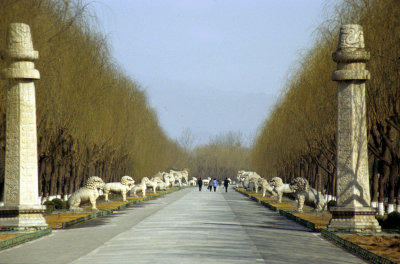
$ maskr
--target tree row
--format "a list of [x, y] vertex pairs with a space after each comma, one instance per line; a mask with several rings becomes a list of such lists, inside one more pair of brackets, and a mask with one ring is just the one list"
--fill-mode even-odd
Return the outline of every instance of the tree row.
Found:
[[[106, 37], [98, 32], [94, 18], [89, 6], [77, 1], [35, 0], [1, 0], [0, 10], [0, 49], [4, 50], [6, 46], [6, 32], [10, 23], [21, 22], [28, 24], [31, 28], [34, 49], [39, 51], [39, 60], [35, 62], [35, 67], [40, 71], [41, 79], [36, 82], [39, 176], [39, 193], [46, 195], [61, 195], [70, 194], [84, 183], [88, 177], [96, 175], [100, 177], [106, 182], [118, 181], [126, 174], [137, 180], [145, 176], [152, 176], [159, 170], [166, 170], [170, 168], [179, 168], [183, 152], [177, 143], [168, 138], [160, 126], [154, 110], [149, 107], [145, 93], [139, 85], [126, 76], [110, 55]], [[5, 149], [5, 137], [7, 82], [0, 79], [0, 128], [0, 196], [3, 192]], [[3, 70], [8, 65], [3, 55], [0, 66]]]
[[369, 173], [370, 177], [373, 206], [378, 202], [382, 205], [386, 197], [389, 205], [400, 204], [400, 179], [399, 175], [400, 145], [400, 40], [400, 2], [393, 0], [384, 1], [374, 0], [346, 0], [331, 8], [331, 15], [318, 29], [314, 44], [298, 61], [297, 66], [288, 79], [281, 96], [268, 119], [264, 123], [252, 150], [250, 159], [253, 169], [270, 178], [277, 176], [288, 182], [297, 177], [305, 177], [313, 187], [330, 195], [335, 195], [337, 100], [337, 84], [331, 80], [331, 74], [337, 68], [332, 59], [332, 53], [336, 50], [340, 26], [344, 24], [362, 24], [366, 48], [372, 55], [367, 67], [371, 74], [371, 78], [366, 87], [368, 126]]

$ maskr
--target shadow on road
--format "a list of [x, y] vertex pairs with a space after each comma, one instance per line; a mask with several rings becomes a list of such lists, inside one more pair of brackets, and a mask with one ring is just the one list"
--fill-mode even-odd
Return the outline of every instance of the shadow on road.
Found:
[[298, 231], [310, 233], [312, 231], [301, 228], [292, 227], [274, 222], [265, 221], [262, 223], [266, 223], [269, 225], [261, 225], [257, 224], [253, 225], [240, 224], [222, 223], [204, 223], [202, 224], [211, 225], [230, 226], [239, 226], [249, 228], [258, 229], [256, 228], [264, 229], [268, 229], [287, 230]]

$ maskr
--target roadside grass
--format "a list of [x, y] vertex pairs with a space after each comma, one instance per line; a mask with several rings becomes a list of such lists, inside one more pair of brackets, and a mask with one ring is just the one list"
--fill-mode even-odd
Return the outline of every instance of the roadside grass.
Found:
[[15, 233], [11, 233], [9, 234], [5, 233], [5, 234], [3, 233], [1, 234], [0, 235], [0, 241], [6, 240], [7, 239], [17, 237], [19, 235], [21, 234]]

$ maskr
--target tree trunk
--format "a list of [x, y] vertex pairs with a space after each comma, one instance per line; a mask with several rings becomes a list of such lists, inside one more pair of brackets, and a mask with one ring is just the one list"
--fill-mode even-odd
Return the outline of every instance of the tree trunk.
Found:
[[336, 198], [337, 194], [336, 189], [336, 182], [337, 178], [336, 171], [336, 167], [332, 166], [332, 171], [333, 171], [331, 175], [332, 179], [332, 192], [331, 190], [332, 196]]
[[67, 179], [66, 170], [64, 162], [61, 164], [59, 164], [58, 172], [59, 176], [57, 191], [57, 195], [61, 195], [62, 198], [62, 195], [66, 194], [65, 191], [65, 190], [67, 183]]
[[373, 157], [372, 169], [370, 170], [371, 174], [371, 207], [376, 208], [378, 207], [378, 199], [379, 189], [380, 167], [382, 163], [378, 159], [374, 158]]
[[46, 197], [50, 195], [50, 186], [53, 170], [52, 165], [52, 161], [50, 158], [46, 158], [45, 161], [45, 183], [44, 196]]
[[83, 187], [83, 182], [85, 181], [84, 177], [84, 173], [85, 167], [80, 166], [82, 165], [77, 165], [79, 166], [75, 167], [76, 179], [74, 183], [74, 191], [78, 190], [82, 185]]
[[389, 183], [389, 195], [387, 212], [388, 214], [394, 211], [394, 206], [396, 202], [395, 197], [395, 185], [396, 181], [395, 181], [398, 177], [398, 162], [395, 158], [390, 168]]
[[383, 169], [383, 176], [379, 178], [379, 188], [378, 207], [378, 214], [380, 215], [384, 215], [385, 210], [384, 209], [385, 189], [385, 184], [387, 179], [390, 172], [390, 169], [386, 164]]
[[379, 173], [375, 172], [374, 172], [373, 176], [372, 185], [372, 195], [371, 206], [375, 208], [377, 208], [378, 203], [379, 185], [379, 177], [380, 179]]
[[45, 172], [45, 158], [43, 157], [39, 157], [39, 161], [38, 176], [39, 194], [39, 195], [43, 197], [44, 196], [44, 192]]
[[397, 209], [396, 211], [400, 213], [400, 178], [398, 178], [397, 187]]
[[52, 167], [51, 183], [50, 190], [50, 195], [52, 196], [57, 194], [57, 183], [59, 179], [58, 170], [58, 165], [57, 165], [55, 160], [53, 158]]

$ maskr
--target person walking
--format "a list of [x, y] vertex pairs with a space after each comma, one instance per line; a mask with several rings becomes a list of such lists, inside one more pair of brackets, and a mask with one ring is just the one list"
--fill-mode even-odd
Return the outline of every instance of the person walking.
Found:
[[201, 191], [203, 182], [202, 181], [201, 176], [198, 181], [197, 181], [199, 189], [199, 191]]
[[227, 193], [227, 190], [229, 185], [229, 181], [226, 177], [224, 181], [224, 186]]
[[216, 190], [218, 183], [217, 179], [214, 178], [213, 183], [214, 192], [216, 192]]

